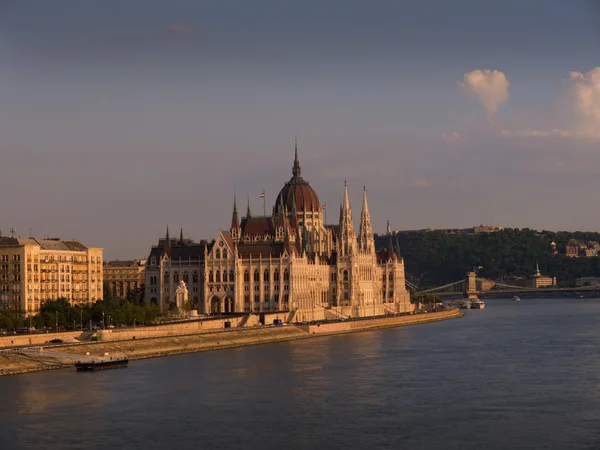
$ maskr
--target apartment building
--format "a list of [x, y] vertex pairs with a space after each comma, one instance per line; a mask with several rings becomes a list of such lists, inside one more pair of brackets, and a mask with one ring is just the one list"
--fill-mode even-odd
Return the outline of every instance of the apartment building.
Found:
[[87, 305], [103, 298], [102, 248], [89, 248], [76, 241], [63, 241], [57, 238], [47, 239], [0, 237], [0, 310], [8, 311], [26, 316], [37, 314], [45, 301], [65, 298], [75, 305]]

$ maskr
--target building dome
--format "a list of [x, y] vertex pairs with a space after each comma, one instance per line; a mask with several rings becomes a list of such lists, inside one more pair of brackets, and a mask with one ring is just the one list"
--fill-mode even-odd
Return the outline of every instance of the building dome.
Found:
[[320, 205], [317, 194], [307, 181], [302, 178], [301, 171], [298, 159], [297, 148], [296, 150], [292, 177], [281, 190], [278, 195], [275, 203], [274, 210], [276, 213], [281, 204], [289, 212], [293, 211], [295, 205], [296, 210], [299, 214], [304, 211], [311, 212], [320, 212]]

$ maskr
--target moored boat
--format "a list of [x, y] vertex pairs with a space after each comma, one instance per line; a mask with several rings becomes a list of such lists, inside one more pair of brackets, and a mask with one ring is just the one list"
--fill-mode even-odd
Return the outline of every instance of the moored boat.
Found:
[[474, 300], [476, 301], [471, 301], [471, 309], [484, 309], [485, 307], [485, 303], [481, 300]]
[[96, 361], [78, 362], [75, 365], [77, 371], [92, 371], [128, 367], [128, 358], [120, 358], [118, 359], [112, 359]]
[[512, 298], [516, 301], [520, 301], [520, 297], [516, 295]]

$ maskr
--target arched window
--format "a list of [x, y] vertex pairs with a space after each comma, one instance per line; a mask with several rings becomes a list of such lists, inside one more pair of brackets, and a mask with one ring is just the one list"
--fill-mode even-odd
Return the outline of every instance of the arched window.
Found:
[[349, 300], [349, 295], [348, 291], [344, 291], [344, 300]]
[[245, 270], [244, 275], [244, 282], [249, 282], [250, 279], [248, 270]]
[[394, 272], [390, 271], [388, 276], [388, 280], [391, 281], [393, 281], [393, 273]]
[[227, 274], [227, 270], [224, 270], [223, 273], [223, 282], [227, 282], [228, 280]]
[[215, 280], [216, 282], [220, 282], [221, 281], [220, 272], [218, 269], [215, 273]]
[[223, 259], [227, 259], [227, 249], [223, 249], [222, 254]]
[[231, 282], [235, 281], [234, 274], [233, 270], [230, 270], [229, 275], [229, 281]]
[[347, 270], [344, 270], [343, 273], [343, 280], [344, 282], [348, 282], [349, 280], [349, 275]]
[[264, 283], [269, 283], [269, 271], [266, 269], [265, 268], [263, 275], [263, 279]]
[[194, 271], [192, 275], [192, 279], [193, 283], [198, 283], [198, 275], [197, 271]]
[[283, 276], [284, 274], [283, 278], [284, 276], [284, 281], [289, 281], [289, 273], [287, 269], [284, 269], [284, 273]]
[[183, 281], [187, 284], [189, 281], [188, 272], [186, 271], [184, 271], [183, 276]]
[[220, 249], [217, 249], [215, 253], [215, 255], [216, 259], [220, 259], [221, 255], [221, 253]]
[[273, 278], [274, 282], [279, 282], [280, 278], [278, 269], [275, 269], [273, 273]]
[[260, 279], [259, 273], [257, 269], [255, 269], [254, 274], [254, 282], [257, 283], [261, 280]]
[[176, 270], [173, 275], [173, 281], [174, 283], [178, 283], [179, 279], [178, 281], [178, 273]]
[[214, 277], [212, 269], [209, 273], [209, 282], [214, 282]]
[[166, 272], [164, 274], [164, 283], [168, 283], [169, 279], [169, 274], [170, 273]]
[[391, 298], [393, 297], [393, 291], [390, 290], [388, 293], [388, 297]]
[[382, 280], [385, 284], [387, 278], [386, 275], [385, 271], [382, 276]]

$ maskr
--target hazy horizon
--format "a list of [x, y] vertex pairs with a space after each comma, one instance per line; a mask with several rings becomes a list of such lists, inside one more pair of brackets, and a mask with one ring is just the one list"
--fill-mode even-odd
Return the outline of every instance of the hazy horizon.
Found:
[[268, 214], [282, 185], [291, 177], [296, 133], [302, 173], [328, 208], [328, 223], [336, 220], [346, 178], [356, 223], [359, 217], [363, 184], [367, 189], [374, 231], [382, 233], [389, 219], [392, 229], [463, 228], [481, 224], [552, 230], [600, 230], [600, 217], [593, 208], [600, 188], [600, 109], [599, 6], [588, 0], [569, 3], [557, 0], [485, 4], [475, 1], [380, 2], [375, 5], [355, 0], [293, 3], [271, 0], [243, 1], [157, 1], [5, 1], [0, 8], [0, 97], [2, 228], [6, 236], [12, 226], [22, 236], [74, 238], [91, 247], [104, 247], [106, 260], [144, 258], [169, 226], [174, 237], [182, 225], [186, 238], [211, 239], [230, 224], [234, 192], [240, 213], [244, 214], [248, 196], [255, 215], [264, 213], [260, 192], [265, 191]]

